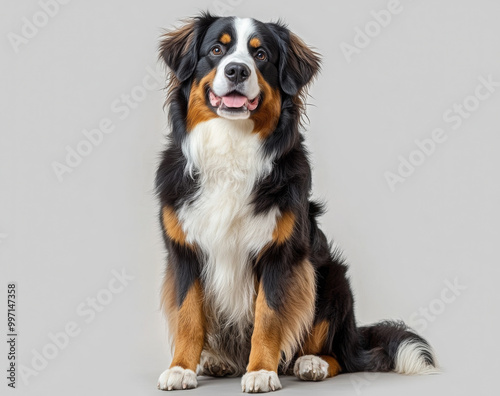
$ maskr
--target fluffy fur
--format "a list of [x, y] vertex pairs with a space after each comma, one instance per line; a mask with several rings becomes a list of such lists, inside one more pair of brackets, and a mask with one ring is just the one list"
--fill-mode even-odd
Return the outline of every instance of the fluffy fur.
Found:
[[269, 174], [272, 168], [272, 157], [262, 154], [259, 135], [253, 133], [253, 122], [249, 120], [228, 120], [221, 117], [197, 125], [189, 134], [183, 144], [183, 153], [187, 160], [186, 170], [191, 175], [197, 174], [200, 187], [192, 201], [181, 206], [178, 211], [180, 220], [188, 237], [188, 242], [195, 244], [205, 252], [206, 258], [200, 273], [205, 282], [206, 297], [213, 309], [215, 314], [228, 324], [237, 324], [244, 330], [251, 324], [254, 290], [255, 286], [251, 267], [247, 265], [249, 258], [254, 258], [271, 240], [279, 209], [274, 207], [271, 211], [254, 216], [251, 205], [251, 196], [254, 183]]
[[389, 322], [358, 328], [354, 316], [352, 293], [346, 276], [347, 268], [339, 254], [333, 251], [316, 221], [322, 206], [310, 200], [311, 171], [302, 135], [299, 129], [307, 87], [320, 69], [319, 55], [280, 23], [263, 23], [255, 20], [202, 14], [162, 37], [160, 56], [170, 70], [167, 102], [171, 131], [168, 144], [157, 173], [156, 184], [161, 205], [160, 218], [168, 254], [167, 270], [162, 292], [162, 301], [175, 346], [173, 363], [159, 378], [159, 388], [167, 390], [196, 387], [195, 367], [204, 375], [225, 376], [243, 375], [241, 388], [246, 392], [265, 392], [281, 389], [278, 372], [293, 372], [302, 380], [320, 380], [345, 372], [368, 371], [395, 371], [406, 375], [435, 372], [435, 358], [428, 343], [401, 323]]

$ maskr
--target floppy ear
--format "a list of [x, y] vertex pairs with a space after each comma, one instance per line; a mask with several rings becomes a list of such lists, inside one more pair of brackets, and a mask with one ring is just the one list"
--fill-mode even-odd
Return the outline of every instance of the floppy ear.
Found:
[[185, 21], [184, 25], [177, 29], [168, 32], [163, 35], [159, 47], [160, 57], [173, 72], [179, 81], [183, 82], [190, 78], [195, 71], [198, 60], [198, 52], [205, 33], [208, 28], [217, 18], [207, 13]]
[[278, 22], [277, 24], [270, 24], [277, 35], [279, 39], [280, 50], [279, 73], [280, 82], [282, 90], [286, 93], [293, 96], [299, 93], [301, 89], [308, 85], [320, 70], [321, 64], [320, 55], [304, 43], [305, 42]]

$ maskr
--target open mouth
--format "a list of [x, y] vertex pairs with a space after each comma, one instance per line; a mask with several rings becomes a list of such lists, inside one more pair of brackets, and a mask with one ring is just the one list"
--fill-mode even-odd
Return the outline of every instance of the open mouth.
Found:
[[231, 118], [242, 118], [242, 116], [247, 116], [258, 107], [260, 100], [259, 96], [253, 99], [250, 99], [243, 95], [235, 91], [229, 93], [223, 96], [218, 96], [210, 89], [208, 94], [210, 103], [217, 111], [219, 115]]

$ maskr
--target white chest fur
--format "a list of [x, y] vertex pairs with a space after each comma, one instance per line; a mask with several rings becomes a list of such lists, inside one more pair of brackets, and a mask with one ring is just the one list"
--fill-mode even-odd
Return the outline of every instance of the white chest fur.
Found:
[[251, 195], [256, 181], [269, 174], [272, 166], [272, 158], [263, 156], [259, 134], [252, 133], [253, 120], [229, 120], [218, 118], [200, 124], [190, 132], [183, 145], [183, 152], [188, 161], [187, 172], [199, 174], [200, 189], [193, 203], [184, 205], [179, 212], [179, 217], [188, 242], [193, 243], [200, 247], [206, 256], [203, 265], [203, 277], [207, 301], [218, 316], [234, 324], [241, 324], [251, 319], [255, 285], [248, 259], [258, 253], [271, 239], [276, 223], [277, 209], [255, 217], [251, 203]]

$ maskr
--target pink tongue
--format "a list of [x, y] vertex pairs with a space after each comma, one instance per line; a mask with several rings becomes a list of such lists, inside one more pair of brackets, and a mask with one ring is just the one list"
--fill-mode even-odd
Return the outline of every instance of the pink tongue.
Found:
[[247, 101], [247, 97], [236, 94], [232, 94], [227, 96], [222, 97], [223, 103], [229, 108], [239, 108], [243, 106], [244, 106]]

